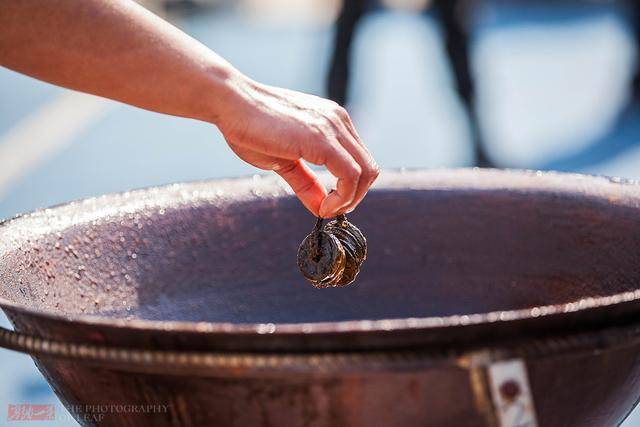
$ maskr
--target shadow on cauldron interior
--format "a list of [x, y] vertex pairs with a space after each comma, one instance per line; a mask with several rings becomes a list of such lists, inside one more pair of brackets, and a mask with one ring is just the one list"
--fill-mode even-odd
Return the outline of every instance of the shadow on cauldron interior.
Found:
[[[34, 293], [35, 285], [25, 293], [4, 291], [3, 297], [24, 304], [61, 313], [87, 313], [106, 317], [188, 321], [285, 323], [437, 316], [476, 313], [567, 302], [590, 296], [606, 295], [634, 289], [640, 270], [634, 256], [639, 240], [640, 221], [633, 209], [590, 198], [540, 192], [529, 194], [499, 190], [375, 190], [350, 218], [366, 234], [370, 253], [354, 285], [336, 289], [315, 289], [303, 279], [296, 265], [296, 249], [315, 221], [294, 197], [268, 198], [217, 205], [206, 202], [131, 215], [126, 221], [106, 221], [97, 226], [83, 225], [70, 228], [57, 238], [49, 236], [56, 255], [32, 274], [33, 281], [50, 280], [46, 295]], [[54, 278], [48, 278], [47, 269], [55, 271]]]

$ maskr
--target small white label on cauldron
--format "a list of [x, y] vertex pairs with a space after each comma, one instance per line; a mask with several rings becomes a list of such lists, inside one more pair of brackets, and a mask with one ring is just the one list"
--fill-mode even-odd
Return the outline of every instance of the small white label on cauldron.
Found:
[[523, 361], [519, 359], [495, 362], [487, 366], [487, 371], [493, 402], [498, 423], [502, 427], [537, 427], [536, 414], [532, 395], [530, 390], [526, 367]]

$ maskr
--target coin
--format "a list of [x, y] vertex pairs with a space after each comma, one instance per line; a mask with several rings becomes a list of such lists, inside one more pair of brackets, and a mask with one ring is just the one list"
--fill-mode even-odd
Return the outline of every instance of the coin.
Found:
[[358, 243], [358, 248], [361, 249], [362, 257], [362, 261], [366, 260], [367, 248], [367, 244], [366, 239], [364, 235], [358, 227], [357, 227], [346, 218], [346, 215], [343, 214], [338, 216], [334, 221], [332, 221], [325, 226], [325, 228], [338, 228], [346, 230]]
[[354, 225], [348, 221], [344, 215], [339, 215], [336, 219], [323, 226], [323, 220], [319, 217], [313, 232], [304, 239], [298, 250], [298, 266], [303, 274], [315, 287], [322, 288], [338, 286], [345, 286], [353, 282], [358, 274], [367, 254], [367, 244], [363, 233]]
[[345, 265], [344, 270], [340, 279], [337, 283], [338, 286], [345, 286], [353, 282], [359, 272], [361, 263], [356, 255], [356, 251], [355, 246], [352, 242], [345, 241], [341, 241], [341, 243], [345, 252]]
[[366, 258], [367, 250], [366, 240], [358, 228], [349, 222], [347, 221], [343, 222], [335, 220], [329, 223], [325, 226], [324, 230], [336, 236], [341, 243], [350, 242], [354, 250], [354, 255], [357, 259], [357, 261], [360, 265]]
[[320, 230], [315, 230], [305, 238], [301, 244], [298, 251], [298, 265], [303, 275], [311, 282], [315, 285], [326, 287], [331, 286], [339, 280], [344, 270], [345, 264], [345, 253], [343, 247], [335, 236], [327, 232]]

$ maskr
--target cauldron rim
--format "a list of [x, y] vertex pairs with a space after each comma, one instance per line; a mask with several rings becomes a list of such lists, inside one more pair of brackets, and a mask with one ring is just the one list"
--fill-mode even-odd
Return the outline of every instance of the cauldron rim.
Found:
[[[403, 331], [424, 332], [441, 330], [448, 334], [453, 330], [493, 324], [493, 333], [499, 336], [495, 327], [499, 324], [520, 324], [515, 328], [521, 331], [523, 326], [546, 321], [545, 326], [561, 326], [567, 323], [602, 326], [614, 316], [629, 316], [640, 311], [640, 287], [636, 290], [599, 297], [586, 298], [561, 304], [553, 304], [528, 308], [459, 315], [369, 320], [353, 320], [305, 323], [277, 323], [275, 328], [267, 328], [270, 335], [358, 334], [363, 333], [370, 334]], [[616, 204], [640, 207], [640, 181], [603, 176], [533, 170], [460, 168], [454, 169], [384, 171], [372, 191], [396, 190], [457, 189], [482, 190], [487, 189], [520, 192], [541, 191], [568, 194], [572, 196], [588, 197], [612, 201], [613, 196]], [[139, 319], [117, 319], [79, 313], [64, 315], [48, 310], [31, 308], [0, 297], [0, 308], [31, 317], [65, 323], [82, 323], [83, 325], [142, 332], [169, 332], [195, 334], [265, 335], [265, 323], [198, 322], [188, 321], [162, 321]], [[1, 244], [3, 235], [21, 234], [20, 221], [36, 216], [42, 219], [56, 214], [58, 210], [97, 201], [107, 204], [119, 199], [149, 195], [153, 193], [184, 190], [193, 185], [217, 185], [234, 194], [250, 198], [260, 197], [259, 186], [273, 190], [277, 178], [254, 175], [247, 177], [202, 180], [154, 186], [80, 199], [20, 214], [0, 222], [0, 257], [5, 249]], [[290, 191], [278, 183], [278, 191], [283, 195], [291, 196]]]

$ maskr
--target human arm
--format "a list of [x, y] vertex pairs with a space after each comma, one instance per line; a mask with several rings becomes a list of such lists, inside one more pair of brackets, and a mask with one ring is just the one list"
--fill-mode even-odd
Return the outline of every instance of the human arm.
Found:
[[[378, 173], [377, 166], [359, 137], [346, 111], [333, 102], [314, 96], [261, 84], [244, 75], [215, 53], [178, 29], [130, 0], [0, 0], [0, 65], [57, 85], [113, 99], [153, 111], [206, 121], [218, 126], [232, 150], [241, 158], [259, 168], [274, 171], [286, 180], [306, 207], [314, 213], [327, 217], [353, 209], [362, 199]], [[329, 195], [305, 162], [324, 166], [338, 179], [336, 191]]]

